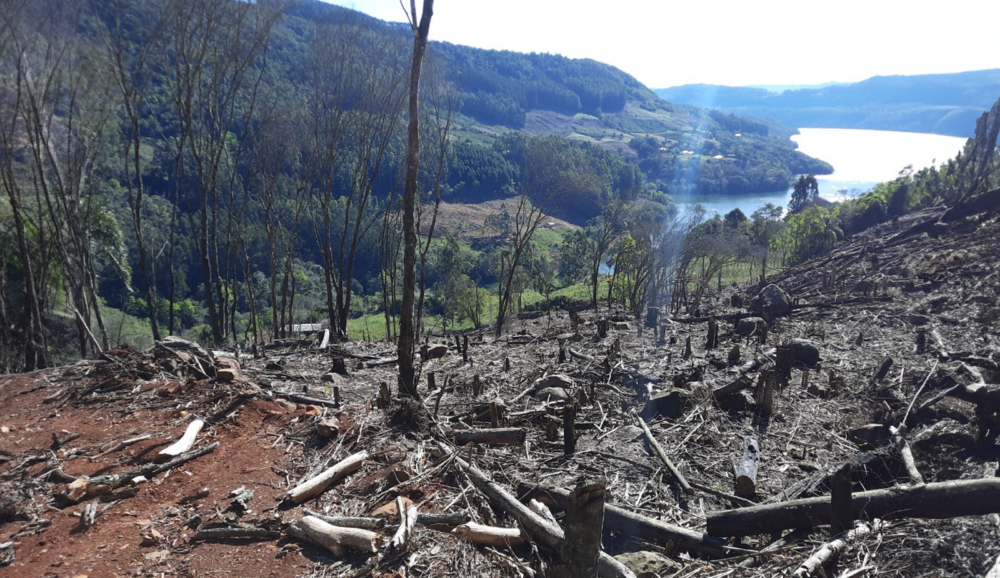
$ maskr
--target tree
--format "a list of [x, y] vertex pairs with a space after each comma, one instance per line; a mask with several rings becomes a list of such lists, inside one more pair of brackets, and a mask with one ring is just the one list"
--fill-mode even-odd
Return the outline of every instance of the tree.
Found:
[[815, 201], [819, 196], [818, 182], [813, 174], [807, 175], [800, 175], [794, 186], [793, 192], [788, 207], [790, 213], [798, 213]]
[[414, 364], [414, 342], [415, 338], [414, 315], [414, 300], [416, 288], [416, 263], [417, 235], [415, 218], [420, 156], [419, 112], [419, 89], [421, 68], [427, 45], [433, 8], [433, 0], [423, 0], [423, 8], [418, 22], [415, 0], [410, 0], [409, 22], [414, 36], [413, 52], [410, 71], [408, 112], [409, 116], [407, 157], [403, 205], [403, 223], [404, 245], [402, 309], [400, 319], [400, 333], [397, 349], [400, 393], [419, 399]]
[[779, 236], [785, 225], [781, 219], [783, 210], [780, 206], [776, 206], [771, 203], [767, 204], [757, 209], [752, 215], [752, 221], [748, 231], [751, 243], [757, 248], [761, 263], [761, 285], [765, 284], [766, 280], [769, 252], [772, 240]]

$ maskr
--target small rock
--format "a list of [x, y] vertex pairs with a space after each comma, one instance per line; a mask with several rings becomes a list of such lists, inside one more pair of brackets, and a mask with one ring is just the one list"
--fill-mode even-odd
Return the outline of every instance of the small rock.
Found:
[[758, 335], [764, 332], [767, 328], [766, 322], [761, 317], [747, 317], [749, 318], [740, 319], [737, 323], [735, 331], [738, 335], [746, 336], [753, 335]]
[[6, 426], [2, 426], [1, 428], [0, 426], [0, 434], [7, 434], [10, 432], [10, 428]]
[[574, 385], [574, 380], [570, 377], [564, 374], [553, 374], [539, 379], [534, 382], [533, 387], [536, 392], [540, 391], [547, 388], [554, 388], [571, 389]]
[[78, 502], [83, 499], [87, 492], [87, 488], [89, 484], [88, 478], [84, 477], [79, 477], [68, 485], [66, 497], [73, 502]]
[[867, 444], [873, 446], [878, 446], [880, 443], [888, 438], [888, 433], [883, 425], [879, 424], [870, 424], [850, 430], [847, 437], [854, 442]]
[[811, 367], [820, 361], [820, 355], [817, 347], [810, 341], [803, 339], [793, 339], [791, 343], [791, 349], [794, 362], [800, 363]]
[[321, 378], [321, 382], [328, 383], [334, 386], [342, 386], [344, 382], [343, 377], [337, 373], [332, 372], [324, 374]]
[[814, 383], [811, 383], [807, 389], [808, 393], [820, 398], [825, 399], [829, 397], [829, 389], [825, 386]]
[[690, 403], [691, 393], [685, 390], [677, 388], [673, 388], [665, 392], [656, 395], [647, 401], [641, 413], [642, 417], [647, 420], [657, 416], [660, 416], [672, 419], [676, 419], [682, 416]]
[[541, 400], [551, 399], [564, 401], [569, 399], [569, 394], [564, 388], [558, 387], [548, 387], [538, 391], [534, 395], [535, 398]]
[[431, 360], [445, 357], [448, 353], [448, 346], [444, 344], [431, 344], [426, 346], [422, 354], [422, 358], [425, 360]]
[[771, 284], [764, 287], [760, 292], [753, 300], [750, 305], [751, 311], [761, 314], [765, 314], [771, 318], [780, 317], [791, 313], [791, 302], [786, 292], [776, 285]]
[[237, 370], [230, 368], [223, 368], [217, 370], [217, 376], [218, 381], [225, 382], [231, 382], [235, 380], [239, 375]]
[[631, 331], [631, 325], [627, 322], [613, 322], [611, 325], [612, 329], [620, 331]]
[[264, 368], [269, 371], [275, 371], [282, 372], [286, 369], [281, 364], [274, 362], [268, 362]]
[[317, 425], [317, 435], [326, 439], [331, 439], [335, 438], [339, 435], [340, 425], [339, 421], [335, 418], [332, 417], [321, 420]]
[[323, 411], [320, 407], [311, 404], [306, 406], [305, 411], [306, 415], [315, 416], [322, 415]]
[[912, 325], [917, 326], [924, 326], [930, 323], [930, 318], [925, 315], [911, 313], [905, 316], [905, 320]]
[[638, 551], [618, 555], [614, 558], [625, 565], [635, 574], [637, 578], [657, 578], [671, 575], [682, 569], [682, 565], [658, 553], [647, 551]]
[[298, 406], [293, 402], [280, 398], [275, 398], [274, 403], [278, 405], [284, 409], [288, 411], [295, 411]]

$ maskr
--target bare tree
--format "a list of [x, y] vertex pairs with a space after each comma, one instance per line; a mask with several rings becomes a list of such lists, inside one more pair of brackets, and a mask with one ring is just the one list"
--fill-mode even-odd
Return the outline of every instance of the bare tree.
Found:
[[590, 166], [576, 166], [560, 153], [560, 144], [551, 138], [528, 139], [525, 146], [524, 162], [520, 184], [521, 190], [513, 217], [508, 257], [502, 271], [499, 291], [500, 295], [495, 332], [497, 337], [501, 336], [506, 316], [510, 309], [514, 295], [515, 279], [535, 232], [547, 217], [547, 212], [554, 199], [576, 194], [582, 191], [598, 189], [601, 185], [598, 176]]
[[[138, 254], [140, 288], [144, 290], [153, 339], [160, 340], [154, 266], [149, 257], [142, 221], [143, 217], [145, 190], [142, 167], [142, 141], [141, 119], [148, 113], [146, 98], [149, 80], [153, 75], [157, 47], [160, 43], [164, 17], [162, 13], [142, 11], [134, 0], [114, 0], [112, 7], [113, 21], [103, 38], [108, 58], [106, 60], [121, 98], [123, 120], [126, 128], [122, 159], [124, 178]], [[136, 42], [136, 35], [143, 40]], [[148, 20], [140, 16], [151, 16]]]
[[409, 118], [406, 179], [404, 188], [403, 219], [404, 247], [402, 308], [400, 323], [400, 334], [398, 342], [399, 384], [401, 392], [419, 400], [414, 365], [414, 295], [416, 288], [416, 262], [417, 234], [415, 218], [420, 157], [419, 110], [419, 92], [421, 68], [427, 45], [433, 8], [433, 0], [423, 0], [423, 8], [418, 21], [416, 9], [416, 0], [410, 0], [409, 20], [414, 37], [413, 51], [410, 71], [408, 113]]

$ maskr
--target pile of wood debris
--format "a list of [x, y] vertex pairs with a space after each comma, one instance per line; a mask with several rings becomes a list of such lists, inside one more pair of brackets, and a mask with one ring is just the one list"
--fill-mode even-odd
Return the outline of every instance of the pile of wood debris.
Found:
[[496, 340], [480, 332], [442, 338], [422, 348], [421, 401], [397, 398], [393, 348], [387, 344], [330, 344], [327, 338], [284, 341], [253, 356], [213, 352], [181, 339], [166, 339], [144, 353], [123, 347], [77, 365], [0, 379], [0, 571], [37, 576], [199, 575], [448, 576], [944, 576], [995, 575], [1000, 531], [1000, 447], [1000, 331], [1000, 223], [988, 209], [958, 216], [934, 208], [870, 230], [823, 257], [789, 271], [758, 292], [730, 288], [713, 297], [708, 317], [672, 319], [654, 314], [640, 323], [608, 310], [520, 319], [508, 338]]

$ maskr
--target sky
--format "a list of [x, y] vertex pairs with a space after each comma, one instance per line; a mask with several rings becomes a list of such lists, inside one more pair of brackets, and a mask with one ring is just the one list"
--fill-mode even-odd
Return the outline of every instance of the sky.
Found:
[[[757, 85], [818, 84], [832, 81], [854, 82], [878, 75], [906, 75], [1000, 68], [1000, 54], [991, 29], [1000, 19], [1000, 0], [723, 0], [617, 0], [607, 1], [585, 0], [436, 0], [430, 34], [431, 39], [490, 49], [561, 54], [573, 58], [590, 58], [619, 67], [653, 89], [699, 82], [738, 86]], [[406, 21], [399, 0], [323, 0], [367, 13], [383, 20]]]

